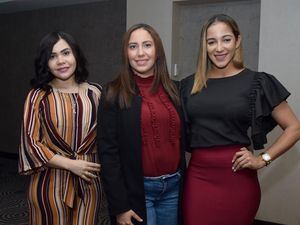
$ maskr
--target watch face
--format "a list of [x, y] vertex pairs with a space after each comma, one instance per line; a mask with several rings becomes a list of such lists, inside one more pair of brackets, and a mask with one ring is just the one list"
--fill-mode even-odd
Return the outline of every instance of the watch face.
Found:
[[262, 158], [266, 161], [270, 161], [271, 159], [270, 155], [266, 153], [264, 153], [263, 155], [262, 153]]

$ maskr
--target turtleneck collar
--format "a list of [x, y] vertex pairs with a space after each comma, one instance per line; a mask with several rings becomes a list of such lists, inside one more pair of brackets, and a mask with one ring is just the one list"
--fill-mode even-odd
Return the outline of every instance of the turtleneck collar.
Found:
[[152, 85], [154, 78], [154, 76], [153, 75], [145, 78], [143, 78], [137, 75], [134, 75], [134, 79], [138, 86], [148, 86]]

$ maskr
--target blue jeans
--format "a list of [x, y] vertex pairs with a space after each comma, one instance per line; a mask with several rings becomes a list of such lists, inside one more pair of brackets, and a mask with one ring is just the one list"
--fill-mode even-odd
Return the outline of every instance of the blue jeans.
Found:
[[144, 177], [144, 184], [146, 204], [147, 216], [147, 225], [178, 225], [178, 211], [179, 191], [180, 181], [181, 177], [180, 172], [177, 172], [173, 174], [164, 175], [157, 177]]

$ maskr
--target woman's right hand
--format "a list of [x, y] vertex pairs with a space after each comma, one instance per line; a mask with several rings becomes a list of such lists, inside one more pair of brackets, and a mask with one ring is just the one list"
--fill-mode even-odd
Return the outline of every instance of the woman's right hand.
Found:
[[141, 217], [138, 216], [133, 210], [129, 210], [129, 211], [122, 213], [116, 216], [117, 222], [118, 225], [135, 225], [132, 222], [132, 217], [136, 220], [140, 222], [142, 222], [143, 221]]
[[85, 180], [85, 181], [90, 182], [94, 179], [98, 177], [99, 176], [95, 174], [98, 173], [99, 173], [101, 168], [101, 165], [97, 163], [90, 162], [83, 160], [71, 160], [70, 164], [69, 165], [69, 169], [71, 172]]

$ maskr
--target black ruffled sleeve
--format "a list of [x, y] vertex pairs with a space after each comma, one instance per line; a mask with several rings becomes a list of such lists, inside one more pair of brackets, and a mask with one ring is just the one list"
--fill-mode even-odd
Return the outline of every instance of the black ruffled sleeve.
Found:
[[268, 142], [266, 136], [278, 123], [273, 119], [271, 114], [274, 108], [282, 102], [286, 100], [290, 94], [282, 84], [272, 75], [265, 73], [256, 73], [253, 81], [252, 88], [250, 96], [250, 102], [251, 124], [251, 137], [253, 144], [253, 148], [257, 150], [264, 148], [264, 144]]

